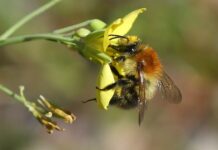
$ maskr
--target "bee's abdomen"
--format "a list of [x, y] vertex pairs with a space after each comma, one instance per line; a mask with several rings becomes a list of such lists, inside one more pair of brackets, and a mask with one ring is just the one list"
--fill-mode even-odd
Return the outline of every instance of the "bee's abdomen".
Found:
[[116, 93], [116, 91], [110, 102], [110, 105], [115, 105], [119, 107], [124, 109], [128, 109], [135, 108], [138, 104], [138, 95], [135, 89], [135, 87], [124, 87], [121, 89], [121, 93]]

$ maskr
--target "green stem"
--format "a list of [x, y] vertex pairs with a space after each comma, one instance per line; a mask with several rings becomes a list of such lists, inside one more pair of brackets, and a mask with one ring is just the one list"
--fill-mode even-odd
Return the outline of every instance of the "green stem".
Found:
[[[44, 110], [36, 105], [36, 104], [27, 100], [21, 92], [20, 95], [17, 94], [6, 87], [4, 85], [0, 84], [0, 91], [7, 95], [11, 97], [15, 100], [21, 103], [26, 107], [28, 108], [28, 110], [34, 114], [36, 110], [41, 111], [39, 112], [44, 112]], [[21, 85], [20, 90], [23, 88]]]
[[69, 37], [71, 38], [61, 36], [59, 35], [51, 34], [47, 33], [45, 34], [38, 34], [26, 35], [20, 36], [9, 38], [5, 40], [0, 41], [0, 47], [3, 46], [4, 46], [12, 44], [25, 42], [35, 40], [46, 40], [58, 42], [69, 44], [73, 44], [73, 43], [75, 40], [75, 38]]
[[4, 86], [0, 84], [0, 91], [1, 91], [5, 94], [11, 97], [21, 103], [25, 106], [31, 111], [31, 106], [32, 104], [28, 101], [21, 95], [19, 95], [15, 93], [9, 89]]
[[24, 99], [19, 95], [15, 93], [9, 89], [4, 86], [0, 84], [0, 91], [1, 91], [7, 95], [13, 98], [22, 103], [24, 103]]
[[81, 23], [69, 26], [59, 29], [55, 30], [54, 33], [57, 34], [62, 34], [76, 30], [76, 29], [84, 27], [88, 25], [94, 20], [96, 19], [91, 19], [93, 20], [88, 20]]
[[49, 2], [44, 5], [31, 13], [27, 15], [22, 19], [15, 24], [0, 36], [0, 40], [2, 40], [6, 39], [10, 36], [17, 30], [22, 26], [35, 17], [41, 14], [46, 11], [46, 10], [50, 8], [62, 0], [53, 0]]

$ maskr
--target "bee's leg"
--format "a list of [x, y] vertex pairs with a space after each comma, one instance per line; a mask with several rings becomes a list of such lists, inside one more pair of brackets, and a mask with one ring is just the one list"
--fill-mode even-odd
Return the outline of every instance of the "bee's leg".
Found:
[[88, 103], [86, 102], [96, 101], [96, 98], [91, 98], [93, 99], [90, 99], [82, 101], [82, 103]]
[[130, 84], [130, 80], [124, 79], [119, 79], [114, 83], [110, 84], [105, 87], [101, 89], [101, 88], [97, 87], [95, 88], [101, 91], [105, 91], [116, 88], [118, 86], [122, 86]]
[[115, 50], [119, 52], [125, 52], [125, 50], [126, 46], [120, 45], [113, 45], [111, 44], [108, 46]]
[[113, 89], [117, 86], [117, 82], [110, 84], [105, 87], [101, 89], [101, 88], [97, 87], [95, 88], [101, 91], [107, 91], [108, 90]]
[[110, 65], [111, 70], [119, 79], [122, 78], [123, 78], [123, 77], [113, 65]]

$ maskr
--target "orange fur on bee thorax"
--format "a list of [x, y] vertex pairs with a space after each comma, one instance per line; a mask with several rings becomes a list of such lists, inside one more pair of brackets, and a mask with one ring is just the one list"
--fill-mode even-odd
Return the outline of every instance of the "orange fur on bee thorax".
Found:
[[159, 59], [157, 54], [153, 49], [153, 48], [146, 46], [142, 45], [140, 48], [140, 52], [135, 55], [135, 58], [136, 62], [144, 62], [144, 66], [143, 68], [144, 72], [148, 75], [157, 75], [161, 74], [162, 70], [162, 66]]

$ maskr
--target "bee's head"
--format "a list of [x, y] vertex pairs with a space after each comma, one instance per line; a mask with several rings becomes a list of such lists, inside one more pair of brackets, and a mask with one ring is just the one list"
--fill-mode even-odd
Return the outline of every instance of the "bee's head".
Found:
[[115, 45], [111, 45], [109, 46], [118, 52], [121, 53], [125, 53], [129, 55], [133, 55], [133, 54], [137, 53], [138, 49], [139, 44], [140, 46], [141, 40], [136, 36], [121, 36], [113, 35], [113, 38], [112, 36], [111, 40], [119, 38], [118, 42], [117, 43], [119, 44]]
[[129, 43], [131, 44], [124, 45], [125, 52], [131, 55], [135, 54], [136, 52], [137, 54], [139, 42], [135, 42], [133, 43]]

